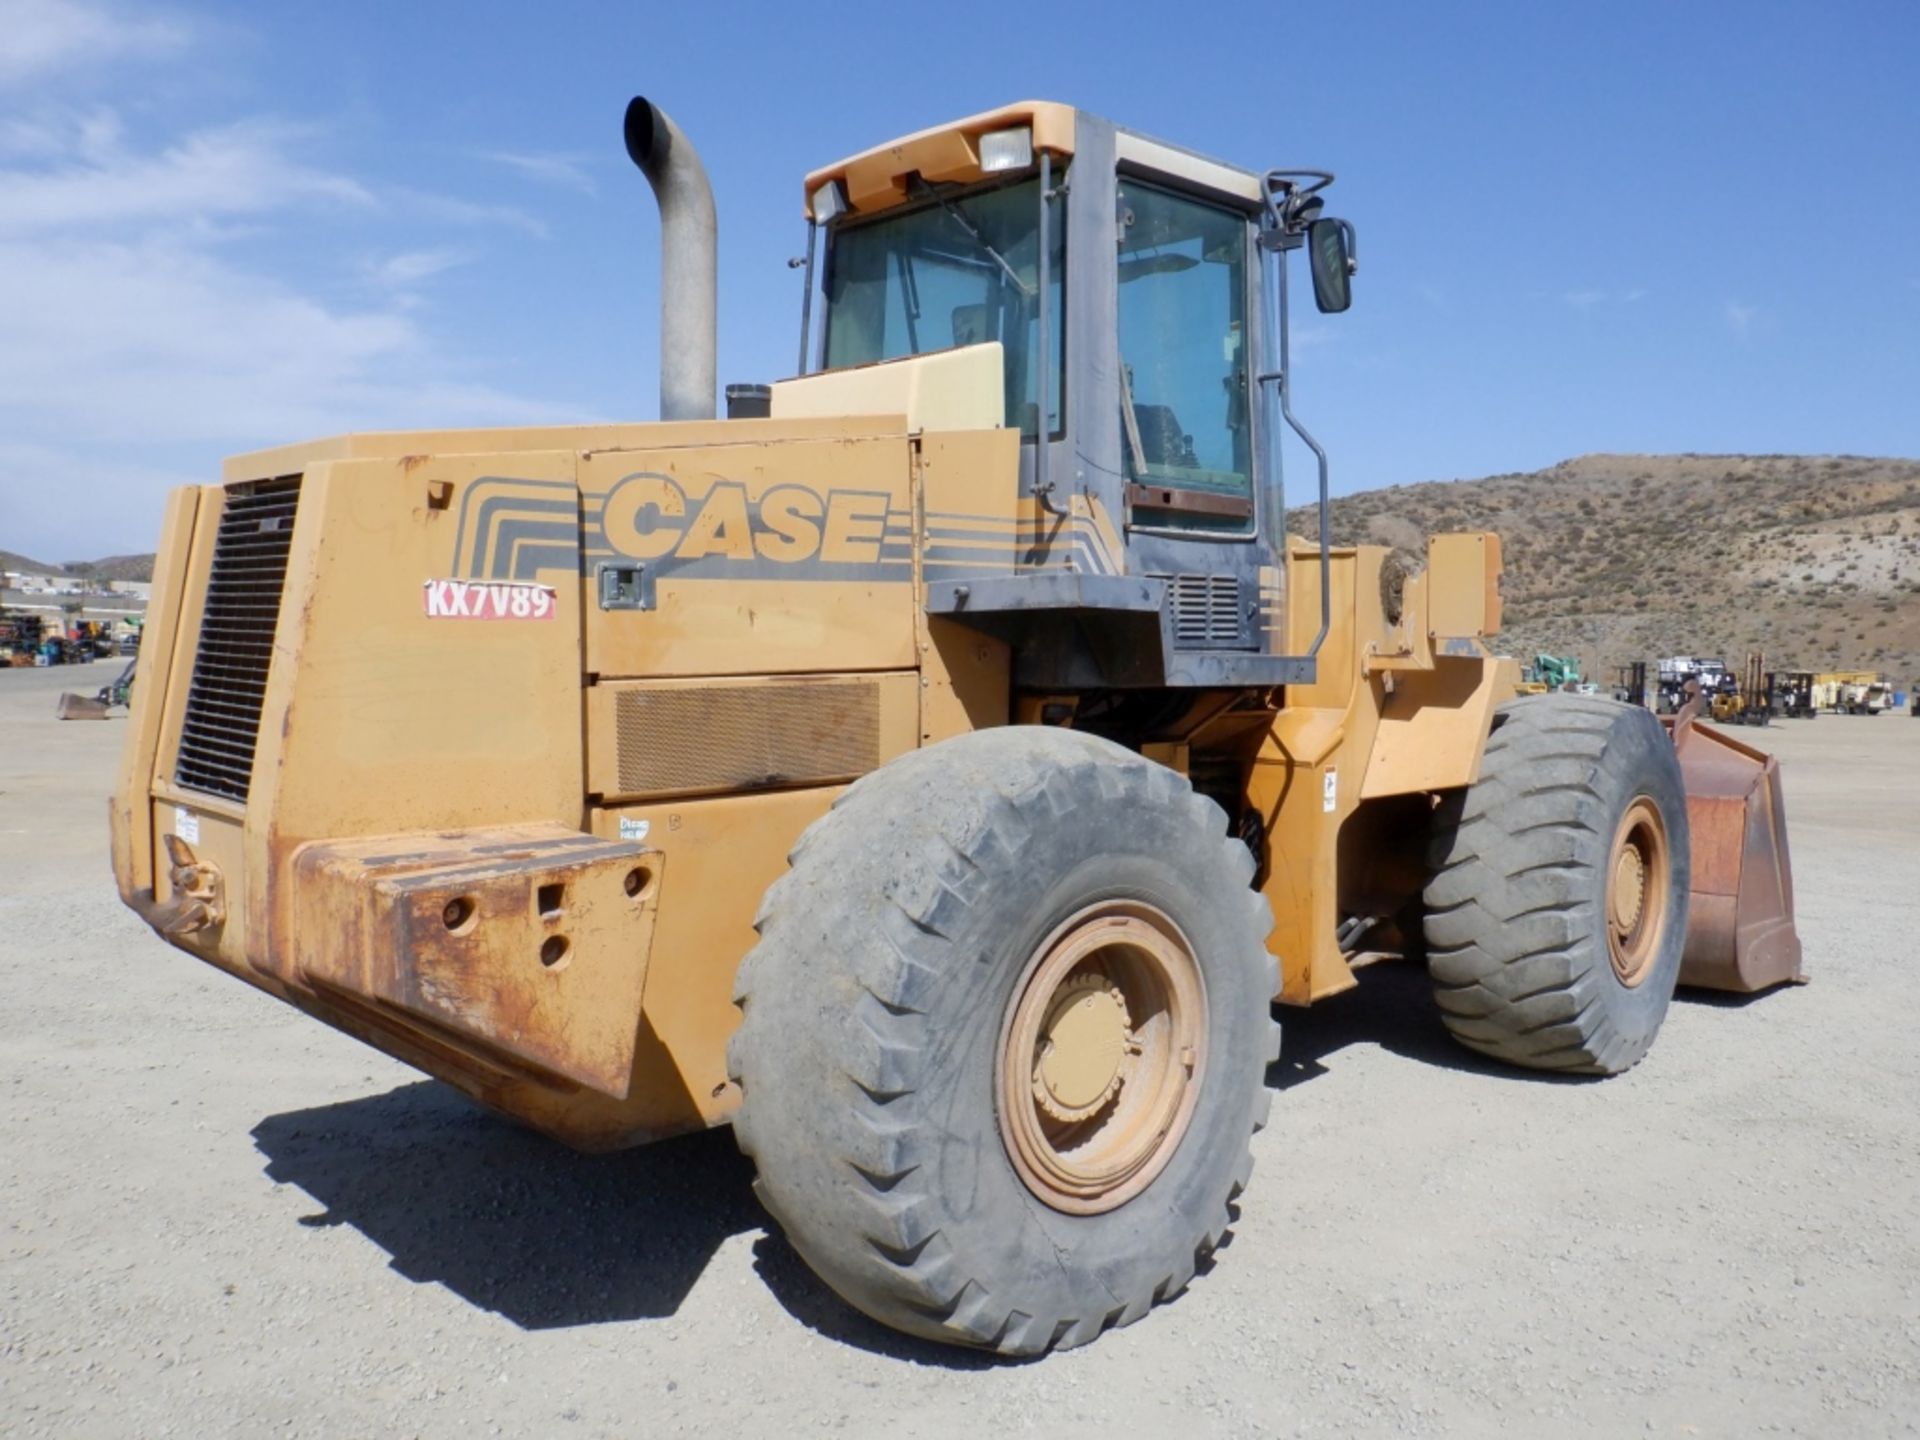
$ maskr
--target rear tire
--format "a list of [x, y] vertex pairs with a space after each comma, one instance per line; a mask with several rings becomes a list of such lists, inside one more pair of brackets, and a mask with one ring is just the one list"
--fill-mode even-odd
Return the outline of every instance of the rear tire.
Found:
[[1477, 1052], [1531, 1068], [1591, 1074], [1619, 1074], [1643, 1058], [1661, 1026], [1678, 978], [1687, 922], [1689, 847], [1683, 782], [1673, 746], [1657, 719], [1645, 711], [1585, 697], [1550, 695], [1512, 700], [1498, 711], [1478, 782], [1443, 803], [1433, 846], [1433, 876], [1425, 893], [1429, 969], [1442, 1019], [1456, 1039]]
[[735, 1134], [759, 1172], [755, 1190], [797, 1251], [829, 1286], [872, 1318], [915, 1335], [1019, 1355], [1082, 1344], [1177, 1294], [1220, 1240], [1251, 1165], [1249, 1142], [1270, 1105], [1263, 1074], [1278, 1052], [1268, 905], [1250, 886], [1252, 859], [1215, 804], [1194, 794], [1184, 778], [1104, 740], [1065, 730], [1017, 727], [973, 733], [900, 758], [857, 782], [801, 839], [760, 909], [760, 941], [742, 965], [735, 995], [744, 1017], [728, 1056], [743, 1097]]

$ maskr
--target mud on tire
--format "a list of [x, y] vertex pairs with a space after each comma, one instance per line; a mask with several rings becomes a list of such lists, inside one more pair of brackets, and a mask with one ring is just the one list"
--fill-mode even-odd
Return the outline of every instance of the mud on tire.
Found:
[[1610, 1075], [1628, 1069], [1646, 1054], [1662, 1023], [1677, 981], [1687, 924], [1689, 849], [1683, 782], [1671, 741], [1650, 712], [1599, 698], [1553, 693], [1508, 701], [1497, 714], [1478, 783], [1446, 799], [1437, 818], [1424, 926], [1433, 991], [1447, 1029], [1468, 1048], [1524, 1067]]
[[[735, 995], [744, 1017], [728, 1057], [744, 1098], [735, 1133], [759, 1172], [755, 1190], [801, 1256], [842, 1297], [881, 1322], [923, 1337], [1023, 1355], [1084, 1343], [1180, 1292], [1221, 1237], [1251, 1166], [1249, 1140], [1267, 1115], [1264, 1069], [1279, 1053], [1270, 1007], [1278, 970], [1263, 945], [1271, 924], [1267, 903], [1249, 887], [1253, 861], [1212, 802], [1194, 794], [1184, 778], [1106, 741], [1065, 730], [1018, 727], [974, 733], [901, 758], [857, 782], [796, 844], [789, 872], [768, 891], [756, 923], [761, 939], [742, 965]], [[995, 1105], [1003, 1027], [1032, 959], [1068, 919], [1103, 903], [1152, 906], [1184, 934], [1204, 985], [1205, 1041], [1185, 1128], [1139, 1194], [1100, 1213], [1074, 1214], [1044, 1203], [1017, 1172]]]

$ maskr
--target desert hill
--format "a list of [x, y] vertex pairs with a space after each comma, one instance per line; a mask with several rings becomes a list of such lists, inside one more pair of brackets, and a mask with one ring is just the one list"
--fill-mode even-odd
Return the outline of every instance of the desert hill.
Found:
[[[1334, 540], [1414, 547], [1433, 531], [1489, 529], [1504, 537], [1506, 624], [1497, 648], [1524, 657], [1540, 651], [1577, 656], [1587, 677], [1609, 684], [1615, 664], [1673, 654], [1718, 655], [1737, 669], [1749, 649], [1764, 649], [1769, 669], [1880, 669], [1902, 690], [1920, 676], [1920, 461], [1853, 457], [1682, 455], [1587, 455], [1535, 473], [1399, 486], [1336, 498], [1331, 509]], [[1295, 535], [1316, 533], [1312, 507], [1296, 507], [1288, 517]]]
[[69, 561], [55, 565], [7, 550], [0, 550], [0, 570], [52, 575], [58, 577], [85, 577], [121, 581], [151, 581], [154, 558], [152, 554], [108, 556], [94, 561]]

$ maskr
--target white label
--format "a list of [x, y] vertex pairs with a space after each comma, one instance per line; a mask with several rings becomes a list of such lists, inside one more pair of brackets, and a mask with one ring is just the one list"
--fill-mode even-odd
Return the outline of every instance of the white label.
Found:
[[1331, 813], [1337, 809], [1337, 770], [1330, 768], [1323, 777], [1323, 813]]
[[650, 830], [650, 820], [643, 818], [637, 819], [621, 815], [618, 822], [620, 839], [624, 841], [644, 841]]
[[200, 841], [200, 832], [199, 817], [196, 813], [181, 807], [176, 807], [175, 818], [175, 834], [187, 843], [197, 845]]
[[552, 618], [556, 612], [556, 591], [550, 586], [522, 583], [467, 582], [456, 580], [429, 580], [424, 582], [423, 601], [425, 614], [430, 618], [489, 620], [544, 620]]

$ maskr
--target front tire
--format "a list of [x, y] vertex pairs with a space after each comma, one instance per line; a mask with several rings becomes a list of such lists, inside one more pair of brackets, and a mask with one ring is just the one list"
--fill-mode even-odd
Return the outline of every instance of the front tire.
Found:
[[902, 757], [856, 783], [795, 847], [789, 873], [769, 890], [736, 989], [744, 1020], [728, 1054], [743, 1097], [735, 1134], [758, 1168], [757, 1193], [803, 1259], [842, 1297], [883, 1324], [932, 1339], [1023, 1355], [1084, 1343], [1178, 1293], [1220, 1239], [1251, 1166], [1249, 1141], [1268, 1111], [1264, 1069], [1277, 1056], [1276, 965], [1264, 948], [1271, 912], [1250, 886], [1253, 861], [1218, 809], [1175, 773], [1094, 736], [1017, 726], [975, 733]]
[[1449, 1032], [1474, 1051], [1531, 1068], [1590, 1074], [1622, 1073], [1644, 1057], [1662, 1024], [1679, 975], [1687, 922], [1689, 846], [1683, 783], [1674, 747], [1658, 721], [1647, 712], [1583, 697], [1552, 695], [1514, 699], [1498, 711], [1478, 782], [1445, 802], [1438, 817], [1425, 925], [1434, 995]]

